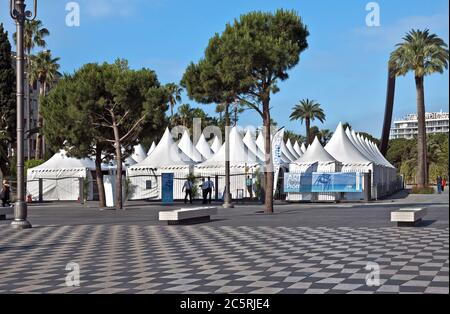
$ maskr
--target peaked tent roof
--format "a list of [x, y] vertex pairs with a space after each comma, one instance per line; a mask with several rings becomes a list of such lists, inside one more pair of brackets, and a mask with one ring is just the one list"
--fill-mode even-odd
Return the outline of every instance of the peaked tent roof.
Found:
[[324, 149], [317, 137], [316, 137], [313, 143], [308, 148], [304, 155], [294, 162], [297, 164], [304, 164], [325, 163], [330, 163], [337, 162], [337, 160], [330, 154]]
[[153, 151], [155, 150], [156, 146], [155, 142], [153, 142], [147, 154], [147, 156], [150, 156]]
[[344, 164], [361, 164], [366, 165], [372, 163], [371, 161], [366, 158], [350, 140], [345, 133], [341, 122], [339, 124], [333, 136], [325, 148], [334, 158]]
[[243, 140], [244, 143], [249, 150], [256, 156], [261, 160], [264, 160], [264, 155], [262, 151], [258, 149], [258, 147], [254, 139], [252, 132], [249, 130], [247, 130], [246, 134]]
[[[242, 139], [236, 127], [233, 127], [230, 132], [230, 162], [232, 166], [250, 165], [258, 163], [256, 156], [247, 148]], [[224, 167], [226, 157], [225, 153], [226, 145], [224, 144], [220, 149], [213, 157], [197, 166], [201, 167]]]
[[294, 158], [295, 156], [295, 159], [298, 159], [300, 156], [295, 150], [290, 139], [289, 138], [286, 142], [286, 146], [289, 151]]
[[178, 144], [178, 146], [182, 152], [195, 162], [199, 162], [203, 161], [203, 158], [201, 154], [194, 146], [190, 139], [189, 133], [185, 130], [181, 139]]
[[362, 144], [357, 137], [357, 136], [354, 130], [350, 131], [350, 130], [348, 127], [345, 131], [346, 134], [349, 139], [356, 148], [369, 160], [374, 161], [372, 162], [377, 162], [375, 158], [372, 155]]
[[300, 145], [299, 145], [298, 141], [296, 141], [293, 147], [295, 151], [299, 156], [300, 157], [304, 154], [301, 149]]
[[150, 156], [149, 156], [142, 162], [130, 167], [129, 170], [135, 170], [149, 168], [155, 169], [165, 167], [176, 167], [189, 166], [195, 164], [192, 160], [181, 151], [173, 140], [172, 136], [168, 128], [167, 128], [164, 134], [159, 143], [155, 149]]
[[195, 146], [198, 151], [203, 157], [206, 160], [210, 159], [213, 155], [213, 152], [211, 148], [207, 142], [203, 134], [204, 133], [202, 133], [198, 141], [196, 146]]
[[304, 144], [306, 143], [302, 143], [301, 150], [303, 153], [303, 154], [306, 153], [307, 149], [306, 145]]
[[211, 146], [211, 151], [212, 149], [213, 153], [217, 153], [220, 149], [222, 145], [222, 144], [218, 137], [216, 135]]
[[138, 163], [144, 161], [147, 156], [143, 147], [141, 144], [137, 144], [139, 145], [134, 146], [133, 151], [133, 153], [131, 157]]
[[80, 159], [72, 157], [67, 157], [67, 152], [62, 148], [58, 153], [54, 154], [51, 158], [44, 163], [29, 170], [40, 172], [38, 171], [55, 170], [59, 170], [80, 169], [88, 169], [92, 171], [96, 170], [95, 163], [92, 159], [86, 158]]

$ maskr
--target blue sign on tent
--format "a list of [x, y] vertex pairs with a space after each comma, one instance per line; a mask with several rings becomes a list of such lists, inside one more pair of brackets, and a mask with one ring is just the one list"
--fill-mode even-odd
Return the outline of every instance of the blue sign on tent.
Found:
[[174, 178], [174, 174], [172, 173], [163, 173], [162, 176], [162, 203], [168, 205], [173, 204], [173, 194]]
[[353, 193], [362, 192], [362, 173], [318, 173], [314, 172], [312, 173], [285, 173], [284, 184], [284, 193], [309, 193], [332, 192], [344, 192]]

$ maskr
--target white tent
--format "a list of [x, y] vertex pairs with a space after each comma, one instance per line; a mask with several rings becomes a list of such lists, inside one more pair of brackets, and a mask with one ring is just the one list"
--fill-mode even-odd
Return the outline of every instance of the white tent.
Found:
[[290, 139], [289, 138], [286, 142], [286, 146], [288, 150], [295, 159], [295, 160], [299, 158], [300, 156], [295, 150]]
[[[297, 159], [293, 154], [291, 154], [284, 141], [281, 141], [281, 165], [287, 168], [289, 164]], [[265, 156], [265, 140], [263, 132], [259, 132], [256, 142], [256, 144], [262, 156]], [[273, 139], [273, 135], [271, 135], [271, 139]]]
[[137, 144], [139, 145], [134, 146], [133, 151], [133, 153], [131, 157], [136, 161], [136, 163], [142, 162], [147, 156], [143, 147], [141, 144]]
[[154, 150], [155, 150], [156, 146], [155, 142], [153, 142], [147, 154], [147, 156], [150, 156]]
[[212, 150], [214, 154], [218, 152], [220, 149], [222, 145], [221, 142], [217, 136], [216, 135], [211, 146], [211, 150]]
[[189, 134], [187, 130], [185, 130], [181, 139], [178, 144], [178, 146], [182, 152], [192, 160], [195, 162], [202, 162], [203, 160], [202, 154], [195, 148], [190, 139], [190, 138]]
[[202, 133], [196, 145], [196, 148], [201, 155], [203, 156], [204, 160], [206, 160], [210, 159], [213, 155], [214, 154], [206, 140], [203, 134], [204, 133]]
[[91, 171], [95, 171], [95, 162], [88, 158], [80, 159], [68, 157], [65, 150], [61, 150], [43, 164], [27, 171], [27, 195], [31, 195], [32, 199], [35, 201], [39, 199], [39, 179], [42, 179], [42, 192], [44, 201], [74, 201], [79, 200], [80, 195], [80, 178], [87, 180], [87, 199], [92, 201], [93, 195], [93, 185]]
[[[338, 172], [341, 168], [341, 164], [324, 149], [317, 137], [316, 137], [313, 143], [308, 148], [304, 155], [294, 162], [290, 164], [289, 169], [291, 173], [300, 173], [327, 172]], [[299, 193], [293, 194], [289, 193], [287, 199], [290, 201], [303, 201], [307, 200], [330, 201], [335, 201], [340, 197], [335, 193]]]
[[302, 142], [301, 151], [303, 154], [307, 151], [307, 148], [304, 142], [303, 144]]
[[295, 151], [300, 158], [304, 153], [301, 149], [300, 145], [299, 145], [298, 141], [296, 141], [293, 148], [294, 148]]
[[252, 152], [260, 161], [264, 160], [264, 154], [258, 147], [254, 139], [252, 132], [249, 130], [247, 130], [246, 134], [243, 140], [244, 143], [251, 153]]
[[[235, 198], [241, 198], [246, 196], [247, 192], [245, 184], [245, 174], [250, 175], [259, 167], [259, 160], [251, 150], [245, 145], [243, 140], [236, 127], [230, 131], [230, 171], [231, 175], [230, 182], [230, 191], [234, 199]], [[217, 180], [218, 180], [216, 188], [218, 188], [219, 196], [221, 198], [224, 192], [225, 182], [224, 173], [225, 175], [226, 145], [224, 144], [214, 156], [208, 160], [195, 166], [195, 175], [205, 177], [209, 176], [214, 179], [217, 174]]]
[[[144, 161], [128, 168], [127, 171], [127, 176], [134, 190], [131, 197], [132, 200], [155, 198], [161, 198], [161, 173], [173, 173], [176, 178], [183, 178], [190, 173], [190, 169], [195, 163], [181, 151], [173, 139], [169, 129], [166, 130], [159, 143], [151, 155], [147, 157]], [[182, 192], [182, 180], [175, 180], [174, 187], [174, 198], [181, 198]]]

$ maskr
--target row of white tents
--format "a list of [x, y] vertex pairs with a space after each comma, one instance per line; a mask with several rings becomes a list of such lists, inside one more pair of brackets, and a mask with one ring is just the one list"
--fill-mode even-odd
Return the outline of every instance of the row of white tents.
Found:
[[[169, 129], [167, 129], [158, 144], [153, 143], [147, 154], [141, 145], [136, 146], [133, 155], [125, 161], [126, 175], [133, 189], [132, 200], [161, 198], [161, 173], [173, 173], [175, 178], [174, 185], [174, 199], [180, 199], [184, 197], [182, 190], [184, 179], [190, 174], [205, 177], [218, 177], [219, 195], [223, 194], [226, 148], [216, 136], [210, 145], [202, 134], [194, 146], [186, 130], [179, 142], [175, 142]], [[372, 172], [372, 192], [374, 196], [388, 194], [397, 177], [396, 170], [382, 155], [375, 144], [353, 131], [345, 130], [340, 123], [330, 141], [324, 148], [317, 139], [308, 148], [303, 144], [282, 141], [280, 148], [280, 166], [282, 170], [296, 173], [319, 172]], [[28, 191], [36, 200], [39, 179], [54, 179], [44, 184], [44, 200], [73, 200], [78, 198], [78, 178], [83, 177], [92, 182], [91, 172], [96, 169], [93, 160], [68, 158], [62, 150], [41, 166], [28, 170]], [[245, 177], [253, 175], [264, 163], [264, 138], [261, 132], [257, 136], [250, 130], [245, 131], [245, 136], [235, 127], [230, 132], [230, 161], [231, 175], [241, 178], [237, 180], [231, 180], [230, 192], [236, 197], [238, 190], [246, 196]], [[340, 196], [336, 194], [325, 194], [314, 195], [306, 193], [288, 195], [288, 201], [313, 200], [335, 200]], [[363, 195], [349, 195], [348, 197], [359, 198]], [[88, 190], [92, 198], [92, 185]]]

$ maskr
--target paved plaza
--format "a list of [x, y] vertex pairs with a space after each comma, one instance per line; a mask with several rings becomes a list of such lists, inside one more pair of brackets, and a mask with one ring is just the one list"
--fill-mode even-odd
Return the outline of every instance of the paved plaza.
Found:
[[[239, 205], [232, 210], [219, 209], [219, 213], [211, 223], [186, 226], [167, 226], [157, 221], [157, 212], [172, 209], [153, 203], [138, 202], [128, 204], [127, 211], [98, 211], [92, 202], [84, 206], [74, 203], [34, 205], [30, 206], [30, 220], [33, 224], [33, 229], [17, 232], [9, 227], [9, 221], [0, 222], [0, 293], [267, 293], [449, 293], [449, 217], [448, 194], [442, 195], [400, 197], [370, 204], [278, 204], [274, 215], [263, 215], [261, 205]], [[412, 206], [426, 206], [430, 211], [422, 226], [415, 228], [396, 228], [388, 221], [391, 210]], [[66, 277], [70, 271], [65, 266], [72, 261], [80, 266], [80, 287], [66, 287]], [[379, 264], [379, 286], [368, 286], [365, 281], [370, 272], [365, 266]]]

